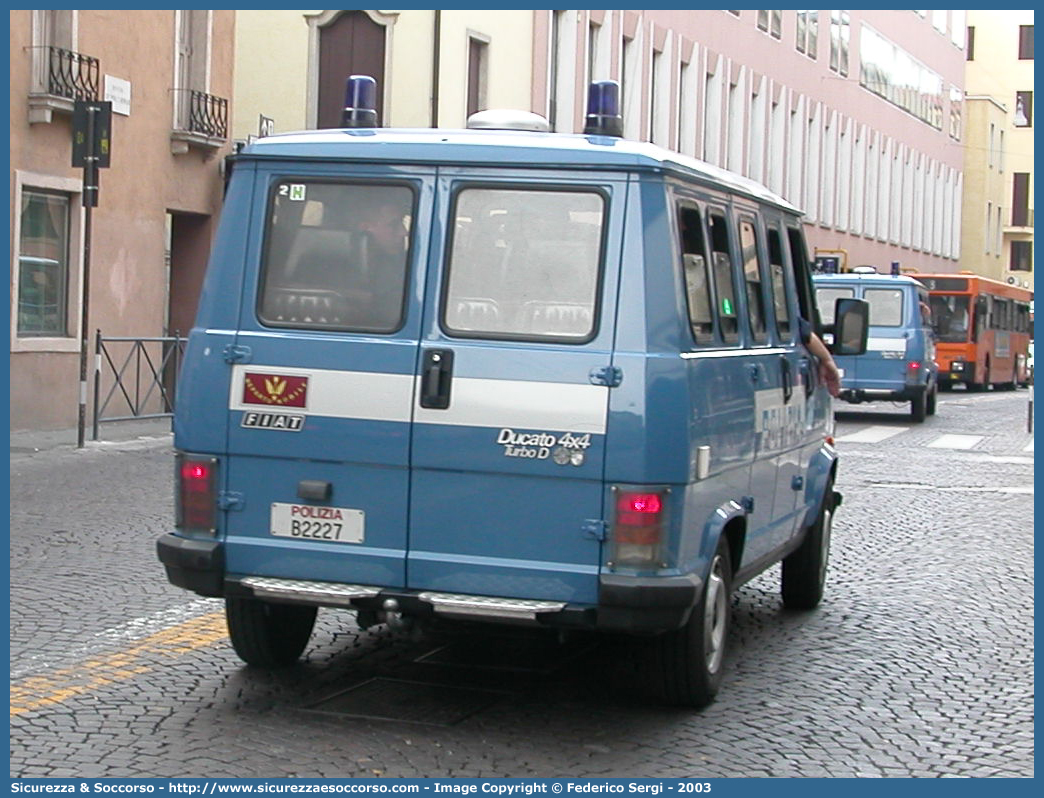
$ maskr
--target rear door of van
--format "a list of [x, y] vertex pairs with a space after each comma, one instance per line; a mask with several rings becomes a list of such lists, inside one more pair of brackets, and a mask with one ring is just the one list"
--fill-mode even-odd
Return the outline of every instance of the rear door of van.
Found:
[[853, 359], [859, 362], [858, 369], [859, 387], [868, 390], [901, 390], [906, 382], [906, 356], [911, 330], [908, 320], [913, 308], [914, 295], [908, 284], [890, 285], [884, 280], [863, 284], [860, 297], [869, 303], [869, 330], [866, 354]]
[[[857, 285], [852, 282], [843, 283], [832, 282], [827, 278], [816, 277], [814, 281], [816, 300], [824, 327], [830, 328], [834, 323], [834, 315], [837, 300], [847, 298], [860, 298]], [[860, 357], [850, 356], [837, 356], [835, 361], [842, 374], [842, 383], [845, 388], [856, 388], [863, 387], [859, 381], [861, 377], [859, 369], [861, 361]], [[832, 337], [828, 335], [826, 341], [832, 343]]]
[[595, 603], [602, 555], [605, 440], [610, 392], [614, 383], [613, 342], [622, 221], [627, 180], [617, 175], [553, 173], [440, 167], [435, 215], [442, 238], [431, 243], [414, 407], [407, 583], [414, 590]]
[[424, 269], [431, 236], [427, 225], [433, 205], [434, 170], [303, 164], [258, 164], [249, 241], [245, 254], [246, 269], [236, 342], [225, 354], [231, 372], [227, 428], [226, 520], [226, 568], [230, 575], [252, 575], [394, 587], [405, 586], [409, 498], [409, 465], [415, 376], [418, 358]]

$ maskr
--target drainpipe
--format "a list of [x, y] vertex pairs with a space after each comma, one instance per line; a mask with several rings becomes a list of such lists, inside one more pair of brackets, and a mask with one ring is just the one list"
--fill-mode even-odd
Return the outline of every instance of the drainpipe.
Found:
[[441, 49], [441, 10], [434, 10], [433, 37], [433, 53], [431, 107], [431, 128], [438, 128], [439, 124], [438, 116]]

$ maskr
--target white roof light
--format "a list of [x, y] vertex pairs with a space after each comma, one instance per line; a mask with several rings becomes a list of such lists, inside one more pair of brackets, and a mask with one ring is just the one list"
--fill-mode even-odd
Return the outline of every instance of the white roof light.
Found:
[[468, 117], [467, 124], [467, 129], [484, 130], [514, 130], [540, 132], [550, 132], [550, 125], [545, 118], [535, 113], [517, 110], [499, 109], [492, 109], [475, 113]]

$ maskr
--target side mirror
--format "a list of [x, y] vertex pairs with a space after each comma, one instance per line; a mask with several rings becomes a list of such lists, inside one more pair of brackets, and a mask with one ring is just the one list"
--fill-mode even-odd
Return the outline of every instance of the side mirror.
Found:
[[869, 306], [867, 301], [849, 298], [841, 298], [836, 301], [835, 310], [834, 338], [831, 350], [834, 355], [860, 355], [866, 352], [867, 345]]

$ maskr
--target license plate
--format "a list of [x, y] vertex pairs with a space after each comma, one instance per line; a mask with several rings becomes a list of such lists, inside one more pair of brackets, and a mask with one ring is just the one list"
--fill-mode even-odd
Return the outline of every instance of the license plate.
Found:
[[346, 543], [361, 543], [364, 538], [365, 513], [361, 510], [346, 508], [286, 503], [271, 503], [270, 530], [272, 535], [304, 540]]

